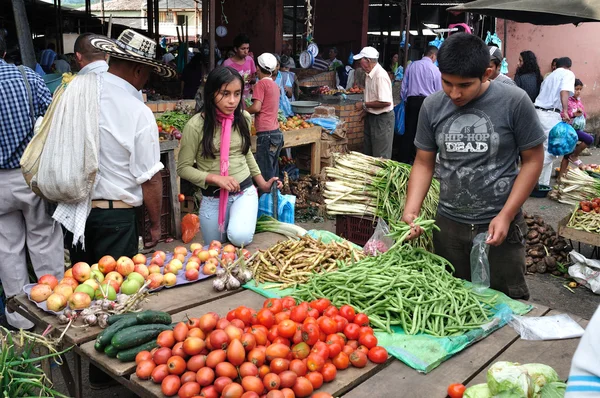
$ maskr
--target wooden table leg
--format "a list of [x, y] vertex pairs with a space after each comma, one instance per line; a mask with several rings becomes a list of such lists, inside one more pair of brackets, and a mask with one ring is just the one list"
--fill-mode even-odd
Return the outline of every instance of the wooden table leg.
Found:
[[311, 175], [316, 175], [320, 174], [321, 164], [321, 147], [320, 142], [313, 142], [311, 145]]
[[83, 396], [82, 375], [81, 356], [77, 353], [73, 351], [74, 359], [74, 368], [75, 390], [75, 395], [74, 393], [75, 398], [82, 398]]
[[[46, 376], [51, 383], [52, 381], [52, 374], [50, 361], [49, 357], [45, 359], [41, 360], [41, 367]], [[43, 346], [39, 347], [39, 355], [41, 356], [45, 356], [49, 354], [51, 354], [50, 353], [47, 347]]]
[[181, 238], [181, 215], [180, 204], [178, 198], [179, 192], [179, 188], [177, 182], [177, 167], [176, 163], [175, 154], [173, 150], [167, 152], [168, 165], [167, 165], [169, 172], [171, 189], [170, 191], [172, 215], [172, 227], [171, 232], [174, 236], [176, 240]]
[[[59, 367], [67, 388], [70, 396], [76, 396], [76, 387], [75, 382], [65, 355], [64, 354], [60, 356], [60, 361], [63, 363]], [[81, 384], [81, 372], [79, 375], [79, 380], [80, 380], [79, 384]], [[78, 357], [78, 354], [74, 353], [75, 356]]]

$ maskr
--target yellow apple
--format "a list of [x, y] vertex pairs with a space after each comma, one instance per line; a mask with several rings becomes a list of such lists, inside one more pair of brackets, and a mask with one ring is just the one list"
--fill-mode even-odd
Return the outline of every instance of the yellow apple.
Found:
[[177, 278], [175, 274], [169, 272], [165, 274], [164, 273], [163, 279], [165, 287], [166, 286], [173, 286], [176, 284], [177, 280]]

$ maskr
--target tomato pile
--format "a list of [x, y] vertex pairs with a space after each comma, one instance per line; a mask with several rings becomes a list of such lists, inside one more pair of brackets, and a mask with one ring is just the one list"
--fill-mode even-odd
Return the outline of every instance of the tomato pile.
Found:
[[138, 378], [160, 384], [163, 395], [183, 397], [272, 398], [332, 397], [327, 392], [312, 393], [324, 384], [335, 379], [337, 372], [352, 366], [360, 368], [366, 366], [369, 360], [375, 363], [385, 363], [389, 357], [387, 351], [378, 345], [366, 314], [356, 314], [353, 308], [347, 305], [337, 308], [327, 299], [297, 303], [290, 296], [279, 299], [267, 299], [259, 311], [241, 306], [229, 312], [224, 319], [212, 312], [177, 324], [174, 329], [161, 332], [157, 339], [158, 349], [140, 352], [136, 358], [136, 374]]

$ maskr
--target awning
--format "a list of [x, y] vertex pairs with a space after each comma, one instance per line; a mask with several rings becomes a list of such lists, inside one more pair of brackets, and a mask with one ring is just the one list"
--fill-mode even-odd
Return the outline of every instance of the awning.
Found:
[[600, 21], [600, 0], [477, 0], [472, 2], [448, 8], [449, 12], [469, 12], [479, 14], [520, 22], [542, 25], [578, 24], [584, 22], [596, 22]]

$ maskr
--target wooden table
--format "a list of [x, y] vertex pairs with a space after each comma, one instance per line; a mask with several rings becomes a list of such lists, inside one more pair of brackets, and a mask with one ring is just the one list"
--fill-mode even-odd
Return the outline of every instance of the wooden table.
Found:
[[[504, 360], [524, 363], [541, 362], [553, 367], [562, 379], [567, 379], [572, 357], [580, 339], [573, 339], [547, 342], [525, 341], [511, 328], [506, 326], [451, 358], [426, 375], [419, 373], [396, 359], [391, 359], [380, 365], [370, 364], [363, 369], [351, 368], [339, 372], [335, 380], [321, 388], [337, 397], [342, 396], [351, 398], [368, 396], [373, 397], [445, 397], [447, 386], [452, 383], [474, 384], [484, 382], [487, 368], [496, 361]], [[212, 288], [212, 280], [208, 279], [197, 283], [169, 289], [163, 289], [151, 298], [143, 308], [161, 310], [171, 313], [174, 322], [183, 320], [188, 316], [199, 316], [212, 310], [222, 316], [239, 305], [260, 308], [265, 298], [251, 291], [215, 292]], [[93, 347], [95, 337], [100, 332], [99, 328], [71, 329], [65, 334], [64, 346], [74, 345], [75, 359], [74, 379], [67, 364], [61, 370], [69, 388], [69, 396], [82, 397], [81, 374], [81, 357], [84, 357], [141, 397], [162, 397], [159, 386], [149, 381], [141, 381], [134, 375], [135, 363], [123, 363], [96, 352]], [[63, 327], [56, 325], [56, 318], [40, 310], [22, 294], [9, 302], [9, 308], [16, 310], [44, 329], [49, 324], [56, 327], [55, 333], [60, 333]], [[271, 246], [281, 236], [266, 233], [257, 235], [251, 248], [263, 248]], [[538, 306], [528, 316], [541, 316], [552, 315], [556, 312], [546, 307]], [[573, 319], [585, 327], [588, 321], [572, 315]]]
[[[321, 161], [321, 134], [322, 130], [321, 127], [316, 126], [310, 128], [287, 131], [283, 132], [284, 138], [284, 143], [283, 148], [288, 148], [306, 145], [311, 145], [311, 156], [310, 171], [311, 175], [317, 175], [320, 173]], [[252, 135], [251, 139], [252, 151], [256, 153], [256, 147], [257, 137]]]

